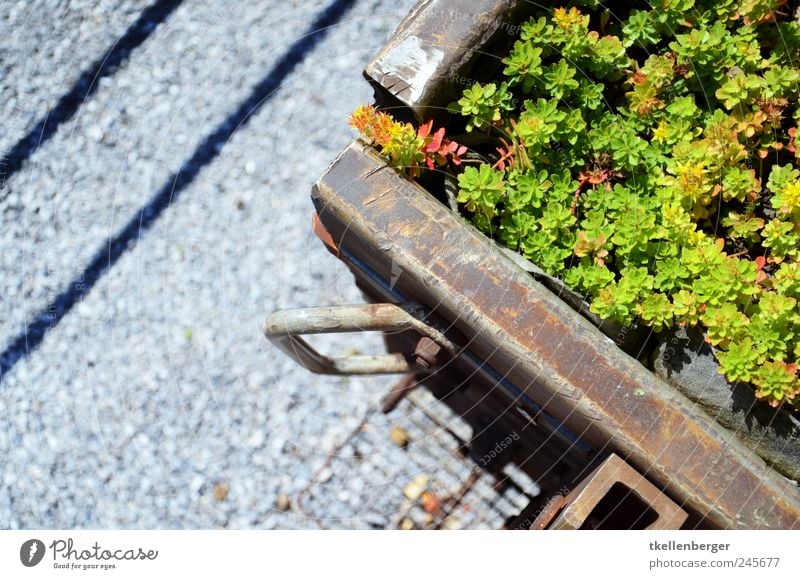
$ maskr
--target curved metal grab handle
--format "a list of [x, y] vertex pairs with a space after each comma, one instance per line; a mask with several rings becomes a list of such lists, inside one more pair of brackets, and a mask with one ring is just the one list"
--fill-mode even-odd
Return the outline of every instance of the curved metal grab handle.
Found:
[[314, 349], [300, 336], [306, 334], [339, 333], [361, 331], [396, 331], [413, 330], [431, 339], [451, 354], [455, 354], [455, 345], [440, 332], [423, 321], [423, 309], [416, 304], [365, 304], [360, 305], [321, 307], [281, 310], [270, 314], [265, 321], [264, 332], [268, 339], [306, 369], [317, 374], [338, 375], [361, 375], [407, 373], [418, 370], [400, 354], [371, 355], [355, 355], [340, 357], [330, 357], [322, 355]]

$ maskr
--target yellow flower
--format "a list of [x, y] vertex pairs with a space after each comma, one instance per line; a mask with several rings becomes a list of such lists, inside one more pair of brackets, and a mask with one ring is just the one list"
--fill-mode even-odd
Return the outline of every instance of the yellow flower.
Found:
[[660, 142], [665, 142], [669, 135], [669, 126], [666, 120], [661, 120], [659, 124], [653, 131], [653, 140]]

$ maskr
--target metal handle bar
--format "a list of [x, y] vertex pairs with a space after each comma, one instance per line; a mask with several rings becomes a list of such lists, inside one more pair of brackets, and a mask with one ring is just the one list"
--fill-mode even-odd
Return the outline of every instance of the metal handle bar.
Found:
[[451, 354], [455, 354], [455, 345], [439, 331], [422, 321], [424, 313], [421, 307], [415, 304], [365, 304], [360, 305], [321, 307], [281, 310], [270, 314], [265, 321], [264, 332], [269, 340], [302, 366], [314, 373], [332, 375], [364, 375], [404, 373], [418, 371], [417, 367], [409, 364], [401, 354], [367, 355], [353, 355], [338, 357], [330, 357], [320, 354], [303, 339], [301, 335], [363, 331], [398, 331], [413, 330], [431, 339]]

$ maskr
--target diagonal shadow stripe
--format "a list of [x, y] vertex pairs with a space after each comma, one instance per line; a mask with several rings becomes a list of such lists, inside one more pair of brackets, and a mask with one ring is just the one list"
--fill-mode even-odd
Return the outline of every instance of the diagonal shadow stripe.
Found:
[[25, 330], [15, 337], [0, 355], [0, 384], [8, 372], [21, 360], [26, 358], [40, 345], [48, 331], [56, 326], [64, 317], [94, 286], [110, 269], [126, 251], [135, 247], [143, 233], [150, 229], [160, 215], [195, 179], [201, 170], [218, 156], [223, 146], [239, 127], [246, 125], [252, 117], [275, 92], [303, 59], [327, 34], [355, 4], [356, 0], [335, 0], [316, 19], [304, 35], [295, 41], [269, 72], [254, 88], [249, 95], [214, 131], [209, 134], [177, 172], [172, 174], [146, 205], [137, 212], [119, 233], [108, 241], [87, 266], [56, 298], [48, 308], [41, 310]]
[[4, 188], [6, 181], [19, 170], [35, 151], [51, 138], [57, 131], [60, 125], [72, 118], [85, 100], [96, 92], [102, 78], [113, 76], [119, 68], [128, 58], [131, 52], [145, 41], [160, 23], [164, 22], [183, 0], [159, 0], [143, 11], [138, 18], [126, 31], [101, 59], [96, 60], [88, 70], [84, 71], [68, 92], [61, 97], [55, 107], [49, 110], [24, 137], [15, 144], [0, 160], [0, 191]]

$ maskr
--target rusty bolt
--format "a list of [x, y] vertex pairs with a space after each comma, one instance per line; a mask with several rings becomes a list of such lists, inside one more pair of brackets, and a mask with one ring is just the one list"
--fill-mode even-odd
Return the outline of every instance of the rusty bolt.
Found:
[[442, 349], [436, 342], [427, 337], [422, 337], [417, 344], [414, 354], [417, 365], [425, 369], [429, 369], [437, 365], [438, 361], [438, 357]]

